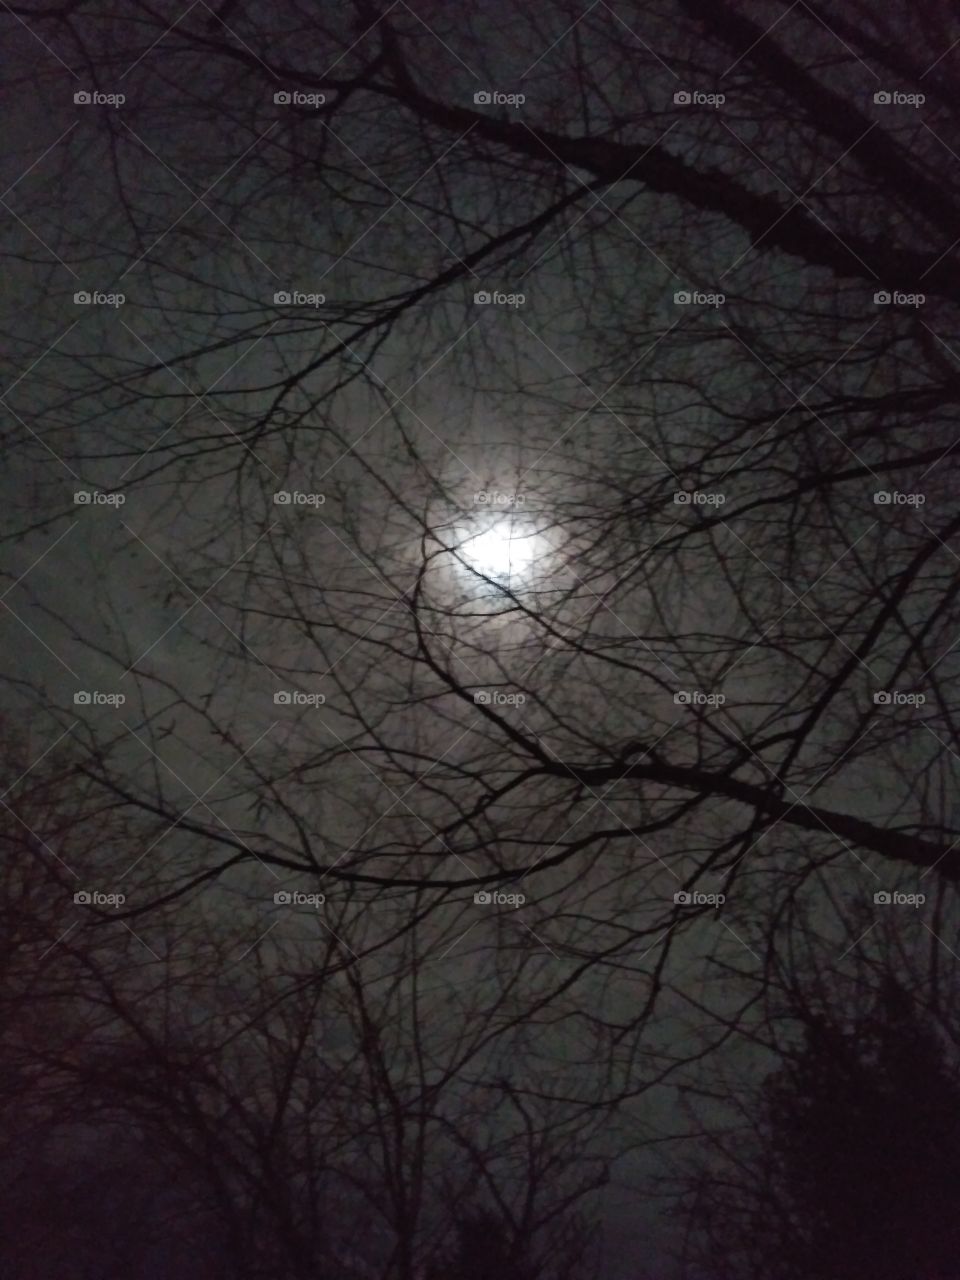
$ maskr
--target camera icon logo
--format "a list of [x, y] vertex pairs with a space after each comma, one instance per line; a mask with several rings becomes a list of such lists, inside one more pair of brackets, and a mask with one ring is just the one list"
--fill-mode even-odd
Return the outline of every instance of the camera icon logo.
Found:
[[278, 691], [274, 693], [273, 700], [275, 705], [290, 705], [292, 701], [291, 694], [289, 691]]
[[887, 491], [878, 491], [874, 493], [873, 498], [874, 504], [879, 505], [891, 505], [891, 494]]
[[481, 690], [474, 693], [474, 703], [478, 705], [486, 705], [492, 703], [491, 694], [487, 691]]
[[881, 290], [874, 293], [874, 303], [878, 305], [889, 305], [892, 300], [890, 292], [885, 290]]
[[692, 300], [690, 291], [682, 290], [674, 292], [674, 304], [679, 305], [686, 305], [690, 304]]
[[873, 96], [873, 101], [875, 104], [888, 105], [892, 102], [890, 91], [876, 91]]
[[488, 91], [476, 91], [473, 96], [474, 105], [489, 105], [492, 100], [491, 93]]
[[691, 494], [685, 490], [674, 491], [673, 499], [674, 505], [689, 505], [691, 502]]
[[888, 891], [876, 891], [873, 897], [874, 903], [880, 905], [888, 905], [892, 902], [891, 895]]
[[677, 105], [689, 105], [691, 102], [691, 95], [689, 91], [676, 91], [673, 96], [673, 102]]
[[686, 891], [676, 891], [673, 896], [674, 903], [678, 905], [690, 905], [692, 901], [692, 895]]
[[292, 301], [291, 293], [287, 291], [276, 291], [273, 300], [275, 305], [290, 305]]
[[286, 891], [276, 891], [273, 897], [274, 903], [278, 905], [289, 905], [292, 901], [292, 896], [290, 892]]
[[81, 305], [87, 305], [91, 304], [92, 300], [91, 294], [87, 291], [76, 291], [73, 297], [74, 304]]
[[691, 702], [691, 694], [687, 691], [677, 691], [674, 695], [673, 700], [676, 705], [689, 705]]
[[89, 105], [91, 102], [91, 95], [89, 91], [82, 90], [74, 91], [73, 100], [76, 105]]
[[488, 891], [476, 891], [473, 900], [476, 905], [490, 905], [492, 902], [492, 894]]
[[74, 705], [91, 705], [91, 694], [87, 691], [78, 691], [74, 693], [73, 699]]
[[491, 294], [486, 291], [479, 291], [474, 293], [474, 305], [486, 305], [492, 303]]
[[289, 105], [291, 102], [291, 95], [289, 91], [281, 91], [283, 90], [274, 92], [273, 99], [274, 103], [278, 105]]
[[83, 505], [91, 503], [91, 494], [87, 491], [74, 491], [74, 501], [75, 505]]
[[74, 903], [80, 905], [90, 905], [92, 901], [92, 897], [89, 891], [77, 891], [73, 896]]
[[291, 505], [291, 494], [287, 491], [279, 491], [274, 493], [273, 498], [274, 505]]
[[883, 690], [874, 692], [873, 697], [873, 701], [875, 705], [890, 705], [892, 702], [892, 694], [888, 691]]

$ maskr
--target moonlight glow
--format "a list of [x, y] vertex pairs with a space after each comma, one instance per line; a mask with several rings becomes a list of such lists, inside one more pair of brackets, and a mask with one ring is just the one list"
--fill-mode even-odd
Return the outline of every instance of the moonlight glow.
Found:
[[528, 525], [512, 517], [503, 517], [476, 531], [465, 534], [459, 548], [459, 554], [468, 567], [485, 576], [495, 579], [516, 582], [529, 579], [536, 570], [537, 564], [547, 552], [546, 540]]

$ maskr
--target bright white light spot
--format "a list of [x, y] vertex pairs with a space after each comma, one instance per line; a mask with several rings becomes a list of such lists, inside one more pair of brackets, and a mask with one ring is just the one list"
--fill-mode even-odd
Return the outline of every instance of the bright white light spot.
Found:
[[467, 533], [460, 546], [460, 554], [469, 566], [488, 577], [503, 580], [516, 580], [529, 578], [546, 551], [545, 539], [516, 519], [504, 517], [473, 534]]

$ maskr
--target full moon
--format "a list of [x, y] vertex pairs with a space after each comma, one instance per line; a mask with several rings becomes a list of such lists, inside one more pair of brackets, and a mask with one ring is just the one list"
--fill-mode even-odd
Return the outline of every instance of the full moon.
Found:
[[524, 522], [505, 515], [475, 532], [466, 531], [458, 548], [459, 553], [466, 565], [487, 577], [509, 582], [529, 578], [538, 562], [546, 553], [546, 540]]

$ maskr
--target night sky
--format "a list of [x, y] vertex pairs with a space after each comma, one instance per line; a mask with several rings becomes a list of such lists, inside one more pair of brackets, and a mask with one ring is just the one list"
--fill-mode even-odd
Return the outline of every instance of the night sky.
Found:
[[943, 1], [885, 6], [686, 0], [542, 4], [277, 1], [65, 3], [0, 6], [3, 43], [0, 691], [0, 1272], [45, 1280], [957, 1280], [960, 1275], [960, 821], [955, 800], [960, 749], [960, 260], [960, 17]]

